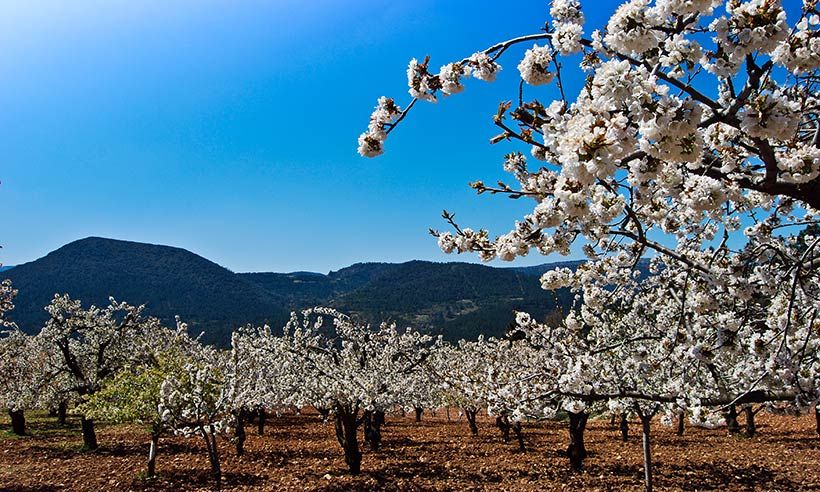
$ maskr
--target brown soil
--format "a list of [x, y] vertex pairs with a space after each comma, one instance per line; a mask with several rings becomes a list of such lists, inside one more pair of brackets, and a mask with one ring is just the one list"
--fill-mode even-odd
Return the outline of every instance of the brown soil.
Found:
[[[629, 442], [621, 442], [616, 428], [610, 428], [608, 420], [592, 420], [585, 435], [589, 455], [584, 472], [572, 473], [563, 452], [568, 440], [566, 423], [552, 422], [524, 425], [528, 452], [518, 453], [516, 443], [504, 443], [488, 418], [480, 421], [480, 436], [470, 437], [465, 420], [448, 422], [442, 411], [435, 417], [425, 414], [423, 423], [414, 422], [412, 416], [389, 418], [383, 433], [383, 449], [375, 453], [365, 450], [360, 477], [349, 477], [332, 426], [313, 415], [271, 417], [264, 437], [255, 436], [255, 427], [249, 425], [245, 456], [238, 458], [229, 440], [223, 440], [220, 448], [225, 490], [641, 490], [643, 477], [639, 425], [632, 421]], [[44, 416], [32, 416], [29, 423], [30, 437], [16, 438], [7, 432], [7, 420], [0, 423], [0, 490], [209, 490], [212, 482], [202, 439], [166, 437], [161, 440], [157, 464], [158, 479], [144, 479], [147, 434], [136, 426], [108, 426], [97, 429], [101, 448], [95, 452], [83, 452], [77, 423], [63, 428]], [[758, 435], [753, 438], [727, 436], [725, 429], [709, 430], [687, 427], [684, 437], [676, 437], [673, 429], [654, 424], [653, 456], [657, 490], [820, 490], [820, 439], [815, 433], [814, 416], [778, 416], [762, 413], [758, 414]]]

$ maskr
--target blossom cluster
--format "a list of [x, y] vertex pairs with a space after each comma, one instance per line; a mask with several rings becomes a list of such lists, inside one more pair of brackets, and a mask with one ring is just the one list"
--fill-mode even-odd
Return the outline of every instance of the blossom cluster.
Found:
[[535, 252], [546, 255], [583, 251], [586, 261], [576, 269], [560, 268], [541, 276], [544, 289], [572, 289], [578, 304], [558, 326], [536, 323], [522, 315], [517, 322], [540, 358], [527, 381], [539, 385], [535, 392], [573, 412], [605, 400], [619, 408], [626, 406], [646, 411], [688, 412], [695, 420], [708, 421], [714, 406], [756, 398], [756, 402], [784, 399], [799, 407], [817, 402], [816, 282], [820, 265], [815, 239], [820, 207], [820, 132], [817, 120], [818, 14], [816, 2], [805, 1], [799, 18], [790, 22], [779, 0], [627, 0], [614, 12], [604, 28], [584, 38], [580, 1], [553, 1], [551, 7], [552, 26], [542, 32], [498, 42], [499, 54], [514, 44], [537, 42], [518, 63], [523, 80], [534, 86], [561, 76], [563, 55], [584, 51], [579, 69], [588, 73], [579, 87], [560, 86], [561, 98], [545, 105], [518, 92], [518, 104], [503, 102], [492, 121], [502, 132], [490, 142], [519, 141], [534, 159], [527, 159], [522, 151], [507, 154], [502, 164], [514, 183], [489, 186], [478, 180], [470, 184], [476, 191], [532, 200], [532, 210], [515, 221], [511, 231], [493, 237], [487, 229], [462, 227], [445, 211], [451, 231], [433, 232], [445, 253], [477, 253], [482, 260], [512, 260]]

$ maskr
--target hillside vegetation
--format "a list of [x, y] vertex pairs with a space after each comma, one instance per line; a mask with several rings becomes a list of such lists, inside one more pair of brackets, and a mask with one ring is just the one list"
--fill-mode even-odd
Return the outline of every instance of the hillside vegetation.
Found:
[[318, 305], [332, 306], [371, 323], [390, 320], [414, 326], [425, 331], [443, 334], [447, 339], [474, 338], [481, 334], [500, 336], [513, 318], [513, 310], [523, 310], [542, 318], [569, 306], [571, 298], [567, 291], [547, 292], [540, 288], [537, 276], [552, 265], [522, 268], [495, 268], [477, 264], [415, 261], [400, 264], [360, 263], [326, 274], [307, 272], [281, 273], [235, 273], [204, 258], [181, 248], [92, 237], [70, 243], [35, 261], [17, 266], [3, 273], [19, 291], [12, 317], [27, 333], [36, 333], [47, 318], [44, 308], [55, 293], [67, 293], [87, 304], [106, 305], [109, 296], [134, 304], [147, 304], [146, 312], [172, 324], [176, 314], [189, 323], [193, 332], [204, 331], [203, 341], [220, 345], [229, 344], [231, 330], [247, 323], [267, 323], [277, 328], [283, 325], [291, 311]]

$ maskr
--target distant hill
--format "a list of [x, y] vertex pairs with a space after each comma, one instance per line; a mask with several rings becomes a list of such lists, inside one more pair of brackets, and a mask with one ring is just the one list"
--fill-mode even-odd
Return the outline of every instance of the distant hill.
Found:
[[1, 272], [12, 269], [14, 267], [12, 266], [0, 266], [0, 272]]
[[477, 264], [414, 261], [394, 266], [362, 287], [338, 297], [334, 302], [343, 311], [357, 314], [374, 322], [381, 319], [389, 319], [444, 334], [448, 339], [473, 338], [480, 334], [500, 336], [512, 320], [514, 311], [526, 311], [540, 319], [555, 311], [569, 306], [572, 298], [566, 290], [557, 294], [541, 289], [537, 276], [528, 275], [508, 268], [495, 268]]
[[19, 291], [11, 317], [27, 332], [36, 332], [47, 318], [44, 308], [56, 292], [66, 293], [88, 305], [107, 305], [109, 296], [134, 304], [146, 304], [148, 312], [172, 324], [176, 313], [189, 323], [191, 332], [205, 331], [204, 341], [223, 344], [229, 341], [231, 328], [242, 322], [260, 322], [283, 323], [288, 315], [285, 302], [256, 284], [204, 258], [180, 248], [90, 237], [66, 245], [33, 262], [20, 265], [3, 273]]
[[526, 275], [535, 276], [539, 277], [547, 271], [559, 268], [568, 268], [571, 270], [575, 271], [578, 266], [585, 262], [581, 260], [577, 260], [573, 261], [568, 261], [556, 262], [533, 266], [525, 267], [511, 267], [510, 269]]
[[551, 293], [540, 289], [537, 270], [521, 270], [510, 268], [498, 268], [466, 263], [438, 263], [423, 261], [412, 261], [400, 264], [361, 263], [324, 275], [312, 273], [294, 273], [290, 274], [260, 273], [240, 274], [278, 296], [287, 298], [291, 308], [319, 305], [329, 305], [371, 323], [387, 320], [441, 334], [450, 339], [474, 338], [479, 334], [500, 336], [512, 319], [514, 310], [524, 310], [540, 318], [569, 306], [572, 298], [567, 292]]
[[567, 310], [572, 298], [566, 290], [553, 293], [540, 289], [538, 278], [540, 274], [562, 263], [520, 268], [495, 268], [476, 264], [415, 261], [400, 264], [378, 263], [360, 263], [326, 274], [307, 272], [279, 273], [235, 273], [193, 253], [179, 248], [91, 237], [70, 243], [39, 259], [5, 271], [3, 276], [11, 278], [19, 292], [12, 318], [27, 332], [36, 332], [47, 318], [44, 308], [56, 292], [66, 292], [86, 305], [106, 305], [110, 296], [135, 304], [146, 304], [146, 311], [171, 325], [176, 314], [189, 323], [192, 332], [205, 331], [204, 341], [227, 346], [232, 329], [247, 323], [268, 323], [274, 327], [282, 327], [290, 311], [318, 305], [333, 306], [371, 324], [389, 320], [443, 335], [448, 339], [475, 338], [480, 334], [501, 335], [512, 320], [514, 310], [523, 310], [541, 318]]

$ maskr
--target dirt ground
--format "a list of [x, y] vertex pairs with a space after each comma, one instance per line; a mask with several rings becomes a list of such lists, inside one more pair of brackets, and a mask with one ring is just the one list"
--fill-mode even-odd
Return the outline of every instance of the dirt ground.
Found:
[[[643, 476], [639, 424], [632, 422], [630, 440], [624, 444], [607, 420], [591, 420], [585, 437], [589, 455], [583, 472], [573, 474], [563, 453], [568, 439], [565, 422], [548, 422], [525, 425], [526, 453], [518, 452], [516, 443], [504, 443], [489, 418], [481, 420], [479, 437], [470, 436], [465, 420], [448, 421], [442, 411], [435, 416], [426, 414], [420, 424], [411, 417], [389, 417], [383, 432], [383, 449], [375, 453], [365, 449], [361, 476], [349, 477], [332, 426], [313, 415], [271, 417], [264, 436], [256, 436], [255, 427], [249, 426], [245, 456], [238, 458], [229, 440], [223, 440], [220, 448], [225, 490], [516, 490], [641, 490]], [[83, 453], [78, 423], [72, 421], [64, 428], [46, 416], [33, 415], [29, 417], [29, 437], [18, 438], [9, 433], [7, 419], [0, 422], [0, 490], [21, 491], [72, 490], [209, 490], [212, 484], [203, 441], [172, 436], [161, 439], [157, 464], [158, 479], [144, 479], [147, 434], [137, 426], [99, 426], [100, 450]], [[769, 415], [762, 412], [758, 416], [758, 435], [752, 438], [728, 436], [725, 429], [710, 430], [688, 427], [683, 437], [676, 437], [673, 429], [654, 425], [653, 459], [657, 490], [820, 490], [820, 439], [815, 433], [814, 415], [799, 417]]]

